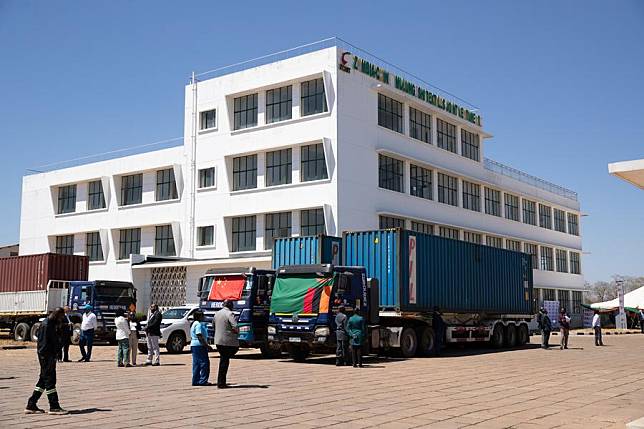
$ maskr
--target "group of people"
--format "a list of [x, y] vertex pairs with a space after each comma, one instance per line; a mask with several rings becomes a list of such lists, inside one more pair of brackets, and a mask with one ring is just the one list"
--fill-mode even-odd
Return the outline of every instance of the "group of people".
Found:
[[[551, 320], [546, 309], [541, 307], [537, 316], [537, 322], [542, 334], [542, 342], [541, 347], [545, 349], [549, 349], [549, 339], [553, 328]], [[568, 349], [568, 343], [570, 328], [570, 323], [571, 319], [568, 314], [565, 308], [561, 308], [558, 320], [560, 329], [560, 337], [561, 335], [560, 346], [560, 350]], [[593, 329], [595, 337], [595, 346], [603, 346], [601, 323], [601, 319], [599, 311], [595, 310], [591, 325]]]
[[[344, 366], [352, 363], [353, 367], [363, 367], [362, 358], [362, 347], [366, 334], [366, 327], [364, 318], [360, 315], [358, 311], [353, 311], [349, 318], [346, 314], [346, 306], [340, 306], [335, 319], [336, 329], [336, 366]], [[351, 359], [349, 359], [349, 348], [351, 351]]]

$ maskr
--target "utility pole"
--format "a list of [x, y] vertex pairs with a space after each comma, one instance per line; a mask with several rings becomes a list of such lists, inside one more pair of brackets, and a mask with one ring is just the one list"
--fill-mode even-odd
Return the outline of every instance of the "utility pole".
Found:
[[196, 235], [195, 224], [196, 196], [196, 163], [197, 141], [198, 114], [197, 111], [197, 81], [194, 70], [191, 77], [192, 95], [193, 100], [192, 107], [192, 124], [191, 141], [190, 164], [190, 198], [189, 221], [189, 232], [190, 258], [195, 258], [195, 233]]

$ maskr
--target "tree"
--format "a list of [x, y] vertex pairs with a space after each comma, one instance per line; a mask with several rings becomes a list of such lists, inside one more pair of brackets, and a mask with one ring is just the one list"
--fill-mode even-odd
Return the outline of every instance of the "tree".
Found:
[[630, 292], [644, 286], [644, 277], [637, 277], [617, 275], [613, 275], [611, 281], [599, 281], [592, 283], [586, 283], [586, 288], [589, 292], [585, 296], [587, 303], [591, 303], [602, 302], [612, 300], [618, 297], [617, 281], [624, 281], [624, 293]]

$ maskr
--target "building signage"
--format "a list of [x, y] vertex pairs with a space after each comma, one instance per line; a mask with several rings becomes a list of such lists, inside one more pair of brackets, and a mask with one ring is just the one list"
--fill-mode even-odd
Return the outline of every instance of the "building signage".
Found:
[[466, 120], [471, 123], [476, 125], [481, 126], [481, 116], [470, 110], [461, 106], [456, 103], [446, 99], [399, 76], [394, 75], [382, 68], [347, 51], [341, 54], [340, 58], [339, 69], [349, 74], [352, 69], [367, 75], [387, 85], [393, 85], [395, 89], [399, 90], [453, 115]]

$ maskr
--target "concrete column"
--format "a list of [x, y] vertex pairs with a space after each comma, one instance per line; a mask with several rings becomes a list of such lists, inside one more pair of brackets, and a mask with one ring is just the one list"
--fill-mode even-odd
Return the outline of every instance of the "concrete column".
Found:
[[266, 152], [262, 152], [257, 154], [257, 188], [266, 188], [265, 174], [266, 176]]
[[437, 125], [436, 116], [435, 114], [431, 114], [431, 144], [436, 145], [437, 143]]
[[436, 169], [432, 169], [432, 194], [433, 198], [431, 198], [435, 201], [438, 201], [438, 173]]
[[300, 106], [301, 98], [301, 83], [298, 82], [292, 85], [292, 118], [297, 119], [301, 117], [301, 104]]
[[456, 152], [458, 155], [462, 155], [461, 133], [461, 127], [460, 125], [456, 125]]
[[461, 178], [457, 178], [457, 203], [458, 207], [463, 207], [463, 182]]
[[265, 250], [264, 248], [265, 238], [264, 234], [265, 234], [265, 214], [256, 214], [256, 250], [261, 251]]
[[505, 192], [500, 191], [500, 213], [502, 218], [504, 218], [506, 217], [505, 212]]
[[292, 215], [291, 220], [292, 224], [291, 226], [292, 232], [292, 236], [300, 236], [301, 234], [301, 213], [298, 209], [292, 212]]
[[291, 153], [292, 151], [292, 168], [291, 172], [292, 176], [291, 177], [292, 183], [300, 183], [301, 179], [301, 146], [297, 146], [292, 148]]
[[257, 125], [262, 125], [266, 124], [266, 92], [261, 90], [258, 94], [258, 118]]

